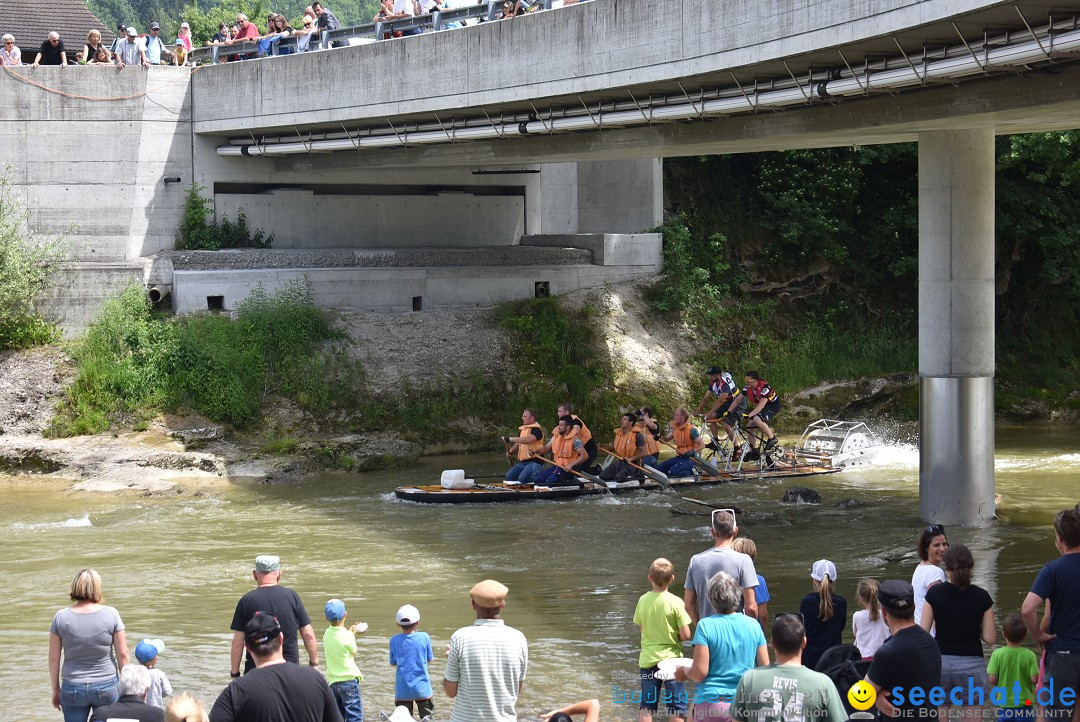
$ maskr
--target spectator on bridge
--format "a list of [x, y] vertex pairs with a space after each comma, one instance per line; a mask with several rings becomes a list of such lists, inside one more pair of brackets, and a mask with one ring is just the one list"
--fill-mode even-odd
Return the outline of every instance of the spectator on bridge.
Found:
[[[226, 45], [256, 40], [259, 36], [258, 28], [254, 24], [250, 22], [245, 14], [241, 13], [236, 16], [237, 23], [232, 38], [226, 41]], [[254, 56], [246, 54], [237, 54], [234, 59], [239, 60], [247, 60]]]
[[[278, 40], [292, 36], [296, 32], [292, 27], [288, 20], [284, 15], [278, 14], [275, 19], [272, 28]], [[289, 45], [283, 47], [278, 45], [276, 53], [282, 55], [292, 54], [296, 51]]]
[[188, 52], [182, 39], [178, 38], [177, 39], [174, 44], [174, 49], [172, 54], [173, 58], [173, 62], [175, 66], [186, 66], [188, 59]]
[[118, 45], [126, 37], [126, 23], [120, 22], [117, 27], [115, 36], [109, 48], [110, 56], [115, 56]]
[[[322, 3], [316, 0], [311, 7], [317, 19], [316, 27], [320, 33], [341, 29], [342, 25], [336, 17], [333, 12], [323, 6]], [[343, 47], [348, 45], [347, 41], [341, 40], [336, 40], [331, 43], [331, 47]]]
[[176, 39], [181, 40], [186, 50], [190, 53], [193, 49], [193, 42], [190, 29], [190, 25], [185, 20], [181, 25]]
[[4, 34], [2, 38], [2, 48], [0, 48], [0, 66], [14, 66], [21, 65], [21, 51], [19, 47], [15, 45], [15, 40], [13, 34]]
[[130, 26], [126, 28], [125, 38], [117, 46], [115, 57], [117, 67], [122, 68], [126, 65], [141, 64], [144, 68], [150, 65], [145, 48], [134, 27]]
[[42, 64], [47, 65], [55, 65], [66, 66], [68, 63], [64, 45], [58, 32], [52, 31], [41, 45], [32, 66], [37, 67]]
[[316, 19], [313, 13], [309, 14], [305, 12], [302, 21], [303, 27], [292, 31], [297, 38], [297, 52], [305, 52], [309, 50], [317, 49], [318, 45], [317, 39], [313, 45], [312, 41], [315, 37], [316, 23]]
[[104, 66], [113, 64], [112, 58], [108, 50], [105, 46], [101, 45], [94, 56], [85, 62], [89, 65], [99, 65]]
[[227, 44], [232, 37], [232, 33], [228, 24], [224, 22], [219, 25], [218, 31], [205, 45], [212, 47], [212, 59], [213, 63], [224, 62], [226, 58], [219, 58], [218, 53], [219, 47]]
[[108, 50], [101, 45], [101, 34], [99, 30], [93, 29], [88, 32], [85, 46], [82, 50], [82, 56], [87, 64], [92, 64], [102, 62], [98, 59], [99, 51], [104, 50], [106, 54], [106, 61], [109, 61]]
[[[396, 20], [415, 16], [415, 8], [412, 0], [394, 0], [392, 8], [384, 20]], [[419, 34], [421, 31], [417, 28], [400, 31], [402, 36], [409, 36]], [[398, 36], [396, 30], [394, 36]]]

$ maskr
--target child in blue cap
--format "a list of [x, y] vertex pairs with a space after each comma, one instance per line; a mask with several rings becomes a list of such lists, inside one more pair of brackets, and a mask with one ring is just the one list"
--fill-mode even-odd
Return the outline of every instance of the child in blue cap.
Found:
[[344, 722], [363, 722], [363, 709], [359, 683], [362, 677], [355, 662], [355, 655], [357, 650], [355, 634], [366, 632], [368, 624], [360, 622], [346, 629], [344, 624], [347, 614], [344, 602], [335, 598], [327, 601], [324, 608], [325, 617], [330, 623], [323, 636], [324, 653], [327, 667], [326, 677], [342, 715]]
[[144, 639], [137, 644], [135, 650], [135, 658], [149, 670], [151, 678], [151, 683], [145, 698], [145, 703], [163, 709], [163, 698], [171, 695], [173, 690], [169, 681], [164, 672], [156, 668], [156, 664], [159, 653], [165, 649], [165, 643], [159, 639]]

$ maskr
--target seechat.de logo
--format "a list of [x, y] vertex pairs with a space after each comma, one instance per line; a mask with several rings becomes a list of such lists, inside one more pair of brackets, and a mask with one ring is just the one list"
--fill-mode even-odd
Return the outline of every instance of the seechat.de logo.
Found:
[[873, 686], [862, 679], [849, 688], [847, 695], [848, 701], [853, 708], [861, 711], [865, 711], [874, 705], [876, 700], [876, 692]]

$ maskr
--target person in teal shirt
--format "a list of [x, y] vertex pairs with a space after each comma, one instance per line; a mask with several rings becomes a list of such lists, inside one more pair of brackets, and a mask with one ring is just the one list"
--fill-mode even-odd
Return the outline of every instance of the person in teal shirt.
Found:
[[672, 679], [662, 680], [656, 677], [660, 661], [682, 657], [682, 641], [690, 639], [690, 618], [681, 599], [669, 592], [668, 588], [675, 578], [674, 566], [666, 558], [658, 558], [651, 565], [648, 576], [652, 590], [639, 597], [633, 619], [641, 633], [641, 650], [639, 657], [641, 688], [641, 699], [639, 707], [639, 722], [650, 722], [659, 705], [661, 684], [666, 693], [664, 697], [671, 722], [680, 722], [686, 718], [687, 698], [683, 683]]
[[346, 629], [344, 625], [347, 614], [344, 602], [335, 598], [327, 601], [324, 608], [325, 617], [330, 623], [323, 636], [324, 655], [326, 660], [327, 672], [326, 677], [342, 715], [344, 722], [363, 722], [363, 709], [359, 683], [363, 679], [355, 661], [357, 648], [355, 634], [365, 632], [368, 624], [360, 622]]
[[[1001, 692], [991, 694], [991, 701], [995, 704], [997, 719], [1035, 719], [1037, 711], [1034, 688], [1039, 672], [1039, 664], [1034, 652], [1021, 646], [1026, 637], [1026, 627], [1019, 613], [1009, 613], [1003, 622], [1002, 631], [1008, 645], [997, 649], [992, 653], [987, 670], [990, 684], [1004, 689], [1004, 696], [1000, 698]], [[1019, 697], [1016, 696], [1015, 689], [1019, 689]]]

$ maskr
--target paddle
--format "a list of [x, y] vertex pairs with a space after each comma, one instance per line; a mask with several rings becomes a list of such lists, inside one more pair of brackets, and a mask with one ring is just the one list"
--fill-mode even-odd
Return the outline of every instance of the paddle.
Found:
[[[565, 470], [569, 473], [581, 477], [601, 486], [607, 493], [613, 493], [605, 481], [594, 475], [580, 470]], [[538, 459], [542, 462], [562, 469], [563, 467], [553, 461], [541, 456], [532, 457]]]
[[[722, 472], [714, 465], [701, 459], [696, 454], [689, 457], [692, 462], [693, 463], [709, 473], [709, 474], [717, 476], [722, 476]], [[666, 446], [674, 450], [678, 453], [678, 448], [667, 442], [661, 442]]]
[[670, 481], [666, 474], [652, 467], [639, 465], [613, 452], [605, 449], [605, 453], [628, 464], [633, 467], [642, 471], [650, 478], [660, 484], [666, 490], [671, 490]]
[[692, 503], [716, 509], [730, 509], [737, 514], [743, 514], [743, 511], [737, 507], [730, 505], [718, 505], [687, 497], [679, 497], [683, 500]]

